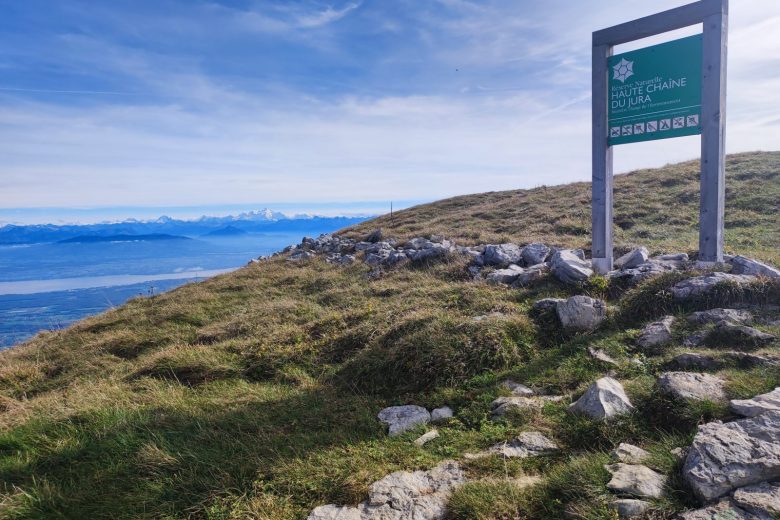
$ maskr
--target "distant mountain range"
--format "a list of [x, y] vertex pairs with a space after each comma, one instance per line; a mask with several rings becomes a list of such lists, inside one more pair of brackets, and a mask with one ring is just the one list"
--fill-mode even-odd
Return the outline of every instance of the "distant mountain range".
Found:
[[130, 219], [124, 221], [81, 225], [77, 224], [59, 225], [52, 224], [22, 225], [11, 224], [0, 227], [0, 245], [47, 243], [68, 241], [75, 242], [86, 242], [111, 241], [111, 237], [123, 236], [138, 240], [137, 236], [173, 235], [193, 238], [197, 237], [212, 238], [227, 237], [250, 233], [279, 233], [298, 232], [302, 234], [325, 227], [336, 228], [346, 227], [367, 220], [370, 216], [350, 217], [330, 217], [311, 215], [296, 215], [292, 217], [267, 209], [228, 216], [203, 216], [194, 220], [180, 220], [166, 216], [162, 216], [154, 220], [145, 221]]
[[166, 234], [155, 234], [133, 235], [121, 234], [123, 235], [108, 235], [104, 236], [90, 235], [81, 235], [71, 238], [60, 240], [59, 243], [87, 243], [110, 242], [124, 242], [147, 241], [183, 240], [191, 240], [189, 237]]

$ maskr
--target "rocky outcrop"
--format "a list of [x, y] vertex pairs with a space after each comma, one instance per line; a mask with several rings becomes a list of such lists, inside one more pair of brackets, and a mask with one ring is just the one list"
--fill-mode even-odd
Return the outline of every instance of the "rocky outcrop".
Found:
[[658, 321], [651, 323], [644, 327], [637, 339], [637, 344], [644, 349], [656, 349], [669, 343], [673, 340], [672, 330], [675, 320], [674, 316], [667, 316]]
[[516, 281], [519, 276], [524, 272], [523, 268], [513, 264], [504, 269], [499, 269], [487, 275], [486, 279], [489, 283], [496, 284], [504, 284], [509, 285]]
[[641, 517], [651, 508], [651, 503], [643, 500], [633, 499], [619, 499], [610, 503], [609, 507], [617, 513], [619, 518], [624, 519], [628, 519]]
[[717, 308], [696, 312], [687, 316], [687, 320], [691, 323], [696, 324], [718, 323], [722, 321], [726, 321], [734, 323], [743, 324], [750, 322], [753, 318], [750, 312], [744, 310]]
[[431, 419], [431, 415], [425, 408], [414, 405], [405, 405], [401, 406], [394, 406], [386, 408], [380, 411], [378, 415], [378, 419], [389, 426], [389, 436], [396, 436], [421, 424], [425, 424], [429, 423]]
[[586, 415], [592, 418], [605, 420], [623, 414], [632, 412], [634, 408], [625, 392], [622, 385], [616, 380], [609, 377], [604, 377], [593, 383], [579, 399], [569, 407], [569, 411]]
[[628, 496], [648, 498], [660, 498], [663, 494], [666, 481], [666, 477], [643, 465], [631, 464], [617, 463], [604, 466], [612, 475], [611, 479], [607, 484], [607, 488], [611, 491], [618, 494]]
[[715, 504], [700, 509], [683, 513], [679, 516], [680, 520], [771, 520], [771, 518], [760, 518], [750, 513], [739, 507], [730, 500], [723, 500]]
[[731, 259], [732, 269], [732, 273], [747, 275], [762, 276], [776, 279], [780, 279], [780, 270], [767, 264], [742, 256], [737, 256]]
[[309, 516], [308, 520], [439, 520], [445, 519], [447, 512], [446, 503], [452, 491], [466, 482], [466, 478], [458, 463], [453, 461], [445, 461], [429, 471], [395, 472], [372, 484], [369, 489], [368, 500], [356, 507], [348, 507], [328, 505], [315, 508]]
[[626, 443], [620, 443], [619, 445], [611, 454], [614, 459], [620, 462], [628, 464], [640, 464], [646, 460], [650, 455], [648, 452], [636, 446]]
[[741, 275], [719, 272], [714, 272], [705, 275], [689, 278], [676, 283], [671, 289], [672, 297], [677, 300], [685, 300], [699, 298], [709, 293], [721, 284], [725, 284], [729, 283], [739, 286], [743, 286], [755, 281], [756, 277], [748, 275]]
[[772, 335], [751, 327], [744, 325], [740, 325], [726, 321], [721, 321], [716, 326], [706, 337], [706, 342], [715, 346], [723, 344], [743, 350], [749, 350], [759, 348], [773, 342], [776, 338]]
[[497, 454], [505, 458], [525, 458], [553, 454], [561, 449], [552, 441], [539, 432], [523, 432], [510, 441], [498, 444], [492, 447], [488, 450], [490, 453]]
[[594, 330], [603, 322], [606, 317], [606, 304], [604, 301], [581, 295], [577, 295], [569, 298], [556, 304], [556, 312], [559, 319], [564, 328], [581, 331]]
[[550, 263], [551, 271], [554, 276], [565, 283], [573, 284], [585, 281], [593, 275], [590, 262], [583, 259], [572, 250], [558, 250], [552, 256]]
[[483, 253], [484, 261], [484, 265], [489, 266], [506, 267], [512, 264], [520, 264], [522, 261], [522, 251], [520, 247], [514, 244], [507, 243], [498, 245], [486, 245]]
[[551, 252], [551, 248], [542, 243], [533, 243], [525, 246], [522, 250], [521, 256], [526, 266], [532, 266], [542, 264], [547, 259]]
[[744, 417], [754, 417], [770, 411], [780, 412], [780, 387], [776, 387], [773, 391], [744, 400], [730, 400], [730, 407], [733, 412]]
[[439, 421], [443, 421], [453, 417], [453, 410], [447, 406], [438, 408], [431, 410], [431, 421], [435, 422]]
[[775, 519], [780, 517], [780, 483], [763, 483], [756, 485], [741, 488], [735, 491], [733, 495], [733, 501], [740, 507], [747, 511], [756, 515]]
[[541, 410], [546, 403], [555, 402], [559, 402], [564, 398], [561, 396], [540, 396], [534, 397], [512, 396], [510, 397], [500, 397], [494, 400], [491, 404], [492, 411], [490, 416], [494, 420], [499, 419], [507, 414], [511, 412], [521, 412]]
[[635, 268], [648, 261], [649, 253], [646, 247], [641, 247], [631, 251], [615, 260], [614, 263], [615, 267], [622, 269], [628, 269]]
[[728, 423], [714, 422], [700, 426], [688, 453], [683, 469], [684, 478], [696, 495], [707, 503], [730, 493], [738, 488], [780, 478], [780, 412], [771, 411], [753, 418], [743, 419]]
[[712, 401], [722, 401], [726, 400], [726, 395], [724, 389], [725, 382], [721, 379], [715, 376], [704, 373], [676, 372], [667, 372], [660, 375], [657, 380], [657, 386], [661, 392], [675, 398], [680, 399], [699, 401], [707, 400]]

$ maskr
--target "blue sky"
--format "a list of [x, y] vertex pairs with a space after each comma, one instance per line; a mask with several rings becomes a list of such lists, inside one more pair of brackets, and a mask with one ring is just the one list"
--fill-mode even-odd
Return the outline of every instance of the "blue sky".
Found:
[[[461, 0], [239, 1], [155, 0], [0, 0], [0, 208], [45, 207], [248, 205], [261, 201], [307, 205], [353, 201], [426, 200], [460, 194], [590, 179], [590, 32], [686, 1]], [[730, 46], [728, 150], [780, 149], [780, 3], [766, 0], [734, 0]], [[619, 171], [697, 157], [699, 139], [695, 137], [619, 147], [615, 160]]]

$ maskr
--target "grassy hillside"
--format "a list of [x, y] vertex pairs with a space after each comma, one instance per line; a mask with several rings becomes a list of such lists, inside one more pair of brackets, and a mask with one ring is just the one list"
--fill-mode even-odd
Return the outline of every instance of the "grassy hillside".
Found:
[[[376, 227], [382, 227], [389, 236], [409, 238], [423, 234], [441, 234], [464, 244], [513, 242], [526, 243], [536, 241], [563, 246], [588, 248], [590, 244], [590, 182], [533, 189], [487, 193], [456, 197], [397, 212], [392, 219], [387, 215], [348, 229], [345, 234], [360, 238]], [[639, 244], [657, 251], [678, 251], [693, 252], [698, 249], [699, 161], [693, 161], [667, 166], [658, 170], [647, 169], [616, 176], [614, 190], [615, 247], [627, 248]], [[776, 264], [780, 261], [780, 152], [767, 153], [748, 153], [729, 156], [727, 162], [726, 229], [726, 251], [749, 251], [756, 256]]]
[[[360, 502], [369, 484], [394, 470], [428, 468], [441, 460], [475, 452], [530, 428], [547, 433], [565, 449], [560, 455], [522, 461], [487, 458], [466, 464], [472, 482], [457, 492], [450, 501], [453, 518], [561, 518], [566, 507], [583, 518], [608, 519], [605, 462], [610, 449], [621, 441], [638, 443], [653, 453], [653, 467], [672, 475], [668, 497], [657, 504], [657, 518], [671, 518], [672, 512], [690, 505], [690, 497], [675, 474], [679, 464], [667, 450], [688, 443], [699, 421], [729, 417], [722, 405], [669, 403], [653, 391], [654, 374], [682, 348], [679, 340], [657, 356], [645, 358], [635, 350], [634, 340], [643, 322], [670, 312], [677, 315], [716, 304], [765, 303], [779, 299], [778, 287], [766, 284], [683, 307], [670, 305], [663, 292], [682, 275], [667, 276], [625, 292], [598, 278], [582, 287], [566, 287], [549, 276], [519, 291], [472, 281], [462, 257], [433, 264], [399, 267], [369, 280], [367, 266], [335, 267], [319, 259], [291, 263], [281, 257], [150, 298], [142, 298], [64, 330], [40, 334], [26, 344], [0, 354], [0, 518], [241, 518], [302, 519], [316, 504]], [[388, 236], [445, 235], [463, 243], [542, 240], [556, 245], [587, 246], [589, 189], [585, 183], [565, 186], [461, 197], [410, 209], [344, 231], [357, 237], [381, 225]], [[620, 245], [640, 243], [658, 251], [695, 250], [697, 207], [694, 163], [619, 176], [615, 195]], [[778, 263], [780, 238], [780, 153], [738, 155], [729, 159], [728, 249]], [[504, 391], [499, 384], [507, 376], [546, 392], [575, 397], [607, 370], [614, 370], [640, 411], [608, 426], [566, 413], [566, 403], [552, 403], [537, 413], [498, 422], [489, 421], [490, 402]], [[582, 293], [607, 298], [615, 310], [606, 326], [591, 334], [564, 335], [556, 326], [533, 318], [530, 306], [539, 298]], [[455, 418], [439, 428], [441, 436], [421, 449], [410, 442], [422, 429], [389, 439], [375, 415], [384, 406], [411, 403], [432, 408], [446, 403], [455, 409]], [[721, 371], [731, 397], [747, 397], [780, 385], [778, 368], [747, 369], [727, 364]], [[587, 346], [601, 347], [621, 363], [615, 369], [587, 356]], [[541, 484], [520, 490], [517, 478], [540, 475]], [[760, 326], [766, 332], [780, 333], [776, 324]], [[628, 361], [637, 357], [646, 361], [642, 367]]]

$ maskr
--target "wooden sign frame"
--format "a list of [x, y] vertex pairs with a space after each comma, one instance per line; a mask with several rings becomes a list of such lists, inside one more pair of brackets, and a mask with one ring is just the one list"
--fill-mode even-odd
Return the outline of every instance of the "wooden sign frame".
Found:
[[726, 83], [728, 37], [728, 0], [701, 0], [690, 4], [594, 32], [592, 44], [592, 129], [592, 259], [594, 270], [603, 275], [613, 268], [613, 151], [608, 142], [608, 74], [607, 61], [613, 54], [614, 46], [698, 24], [703, 24], [701, 151], [699, 261], [722, 262], [724, 242]]

